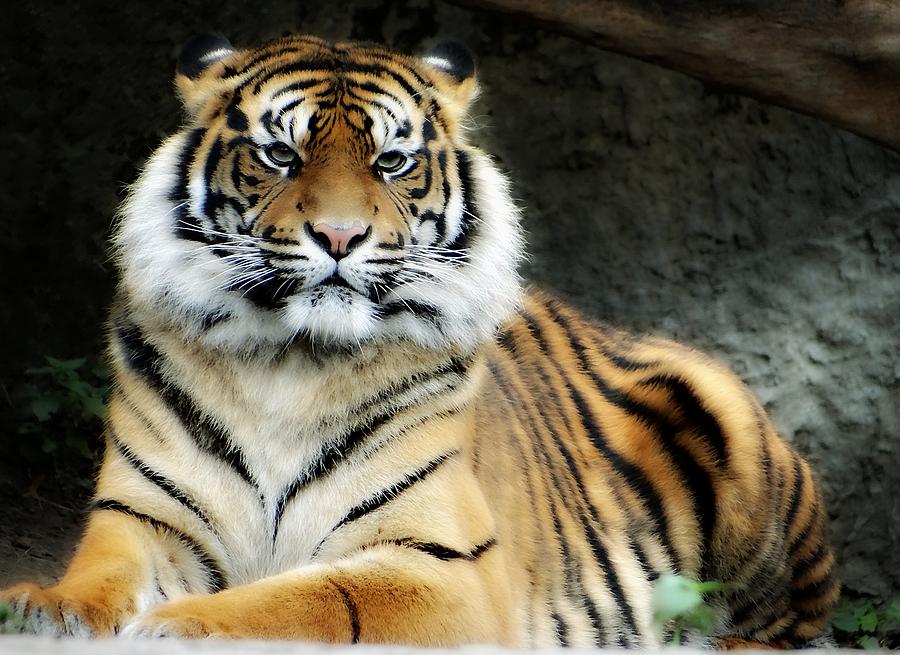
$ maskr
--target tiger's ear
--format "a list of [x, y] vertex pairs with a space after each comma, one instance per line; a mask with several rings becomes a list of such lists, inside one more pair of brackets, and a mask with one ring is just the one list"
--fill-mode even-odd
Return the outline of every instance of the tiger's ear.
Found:
[[436, 43], [420, 59], [432, 73], [431, 78], [444, 104], [449, 104], [454, 114], [461, 115], [465, 113], [476, 96], [478, 91], [475, 60], [470, 50], [459, 41], [450, 40]]
[[201, 34], [191, 38], [182, 47], [176, 65], [176, 87], [188, 113], [193, 117], [206, 100], [222, 88], [223, 84], [218, 78], [205, 75], [213, 65], [233, 55], [238, 52], [224, 36], [212, 34]]

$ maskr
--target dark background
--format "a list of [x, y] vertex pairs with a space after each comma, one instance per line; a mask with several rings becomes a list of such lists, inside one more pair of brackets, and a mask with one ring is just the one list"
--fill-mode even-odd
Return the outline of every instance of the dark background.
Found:
[[[607, 53], [521, 23], [431, 0], [329, 2], [227, 2], [168, 0], [150, 3], [78, 3], [78, 7], [26, 2], [6, 8], [0, 70], [4, 130], [0, 130], [3, 230], [0, 236], [2, 432], [0, 443], [0, 583], [29, 574], [46, 580], [57, 572], [75, 536], [91, 467], [84, 453], [96, 449], [98, 428], [84, 400], [103, 384], [92, 365], [102, 361], [103, 322], [115, 279], [107, 244], [117, 205], [148, 154], [182, 119], [172, 88], [173, 59], [181, 43], [196, 32], [221, 31], [240, 47], [289, 32], [381, 41], [413, 53], [442, 36], [460, 37], [477, 54], [484, 94], [471, 114], [477, 138], [511, 175], [529, 235], [528, 277], [610, 323], [681, 339], [731, 363], [759, 394], [781, 430], [821, 470], [847, 590], [885, 598], [900, 591], [900, 190], [900, 155], [806, 117], [729, 94], [677, 74]], [[85, 359], [72, 377], [60, 370], [25, 372], [44, 365], [46, 356]]]

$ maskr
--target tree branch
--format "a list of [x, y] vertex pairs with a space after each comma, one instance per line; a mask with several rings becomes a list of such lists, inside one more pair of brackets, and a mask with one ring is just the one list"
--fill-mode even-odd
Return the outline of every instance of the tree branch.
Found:
[[737, 92], [814, 116], [900, 151], [900, 4], [890, 0], [454, 0], [458, 4], [528, 18], [541, 26], [573, 36], [594, 45], [661, 65]]

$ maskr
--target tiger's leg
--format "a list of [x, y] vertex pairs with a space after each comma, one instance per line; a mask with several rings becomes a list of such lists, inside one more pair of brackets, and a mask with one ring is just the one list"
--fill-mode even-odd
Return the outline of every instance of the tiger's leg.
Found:
[[838, 599], [840, 587], [836, 572], [836, 562], [828, 541], [826, 514], [820, 487], [808, 464], [792, 452], [795, 464], [786, 504], [782, 514], [785, 527], [784, 558], [788, 580], [783, 611], [774, 613], [770, 622], [759, 626], [753, 634], [757, 638], [784, 641], [794, 645], [803, 644], [819, 637], [828, 629], [832, 609]]
[[63, 578], [54, 586], [44, 589], [29, 583], [20, 584], [0, 593], [0, 599], [7, 601], [24, 621], [26, 630], [40, 634], [55, 635], [99, 636], [113, 634], [118, 626], [140, 609], [143, 603], [141, 597], [150, 587], [153, 574], [144, 535], [127, 517], [111, 512], [94, 512], [74, 557]]
[[167, 636], [194, 638], [208, 637], [301, 640], [340, 643], [371, 642], [416, 644], [434, 646], [476, 642], [515, 645], [515, 637], [508, 589], [502, 575], [497, 546], [482, 546], [482, 552], [455, 553], [432, 544], [417, 544], [425, 550], [398, 545], [378, 545], [329, 565], [312, 565], [208, 596], [190, 596], [168, 602], [138, 617], [122, 633], [126, 636], [152, 637]]
[[112, 501], [100, 501], [90, 516], [85, 533], [63, 578], [54, 586], [44, 589], [28, 582], [0, 592], [0, 599], [9, 603], [24, 623], [27, 631], [45, 635], [108, 636], [115, 634], [130, 618], [172, 595], [205, 588], [206, 573], [198, 565], [197, 556], [179, 535], [165, 524]]

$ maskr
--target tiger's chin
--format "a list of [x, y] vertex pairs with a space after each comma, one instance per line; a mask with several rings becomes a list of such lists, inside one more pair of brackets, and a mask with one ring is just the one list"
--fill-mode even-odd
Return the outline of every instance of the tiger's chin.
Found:
[[369, 341], [376, 335], [378, 324], [378, 307], [369, 299], [346, 287], [329, 285], [323, 285], [315, 288], [297, 293], [288, 300], [283, 311], [282, 317], [285, 323], [293, 329], [296, 336], [301, 337], [313, 344], [319, 343], [325, 346], [357, 346], [365, 341]]

